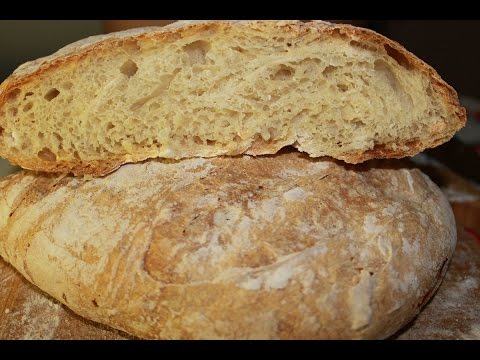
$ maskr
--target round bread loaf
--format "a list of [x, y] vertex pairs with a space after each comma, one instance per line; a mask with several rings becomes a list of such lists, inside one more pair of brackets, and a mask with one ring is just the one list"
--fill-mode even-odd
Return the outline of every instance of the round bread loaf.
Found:
[[450, 206], [438, 188], [418, 170], [393, 168], [382, 162], [353, 168], [333, 161], [317, 160], [293, 152], [264, 157], [191, 159], [178, 162], [158, 160], [124, 166], [107, 177], [89, 180], [65, 176], [45, 176], [23, 171], [0, 182], [0, 254], [29, 280], [80, 315], [144, 338], [173, 339], [296, 339], [387, 338], [415, 317], [439, 285], [455, 247], [456, 239], [455, 222]]

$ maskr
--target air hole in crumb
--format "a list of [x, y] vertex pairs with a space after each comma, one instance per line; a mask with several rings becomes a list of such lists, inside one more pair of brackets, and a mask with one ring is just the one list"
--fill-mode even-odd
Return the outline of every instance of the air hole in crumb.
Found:
[[331, 32], [332, 35], [341, 39], [347, 39], [349, 35], [345, 34], [345, 30], [342, 29], [337, 27], [338, 28], [333, 29]]
[[48, 161], [54, 161], [56, 160], [56, 156], [51, 150], [47, 148], [43, 148], [42, 150], [38, 152], [38, 157], [43, 160]]
[[190, 61], [191, 65], [198, 64], [205, 64], [205, 57], [211, 46], [207, 41], [199, 40], [186, 45], [183, 47], [184, 51], [188, 54]]
[[130, 59], [123, 63], [123, 64], [120, 68], [121, 73], [122, 73], [127, 76], [130, 77], [134, 76], [138, 70], [138, 67], [136, 63]]
[[93, 298], [92, 303], [95, 307], [98, 307], [98, 304], [95, 298], [94, 300]]
[[409, 70], [413, 67], [412, 66], [410, 62], [406, 56], [398, 50], [387, 44], [385, 44], [384, 47], [388, 55], [392, 58], [400, 65], [408, 70]]
[[207, 138], [206, 142], [208, 146], [212, 146], [216, 144], [216, 141], [214, 140], [208, 140]]
[[19, 95], [21, 91], [19, 88], [14, 88], [6, 97], [6, 98], [8, 102], [12, 102], [16, 100]]
[[337, 88], [342, 92], [346, 92], [348, 90], [348, 86], [344, 84], [337, 84]]
[[38, 136], [39, 139], [43, 139], [44, 138], [44, 134], [41, 132], [39, 132], [37, 136]]
[[238, 53], [243, 53], [247, 51], [243, 48], [238, 46], [236, 47], [231, 48], [235, 51], [240, 52]]
[[133, 41], [129, 41], [124, 44], [123, 47], [129, 54], [138, 52], [141, 48], [137, 41], [135, 40]]
[[193, 139], [196, 144], [203, 145], [203, 142], [199, 136], [194, 136]]
[[59, 133], [54, 132], [53, 134], [58, 141], [61, 142], [63, 141], [63, 137], [58, 134]]
[[372, 45], [365, 43], [360, 42], [355, 40], [352, 40], [349, 42], [351, 46], [374, 52], [378, 51], [377, 50], [377, 48], [373, 45]]
[[30, 96], [31, 96], [35, 94], [32, 92], [27, 92], [24, 97], [24, 99], [25, 99]]
[[[366, 126], [366, 123], [360, 120], [355, 120], [353, 122], [352, 120], [352, 124], [356, 127], [354, 128], [361, 128]], [[378, 135], [377, 133], [376, 137]]]
[[159, 108], [161, 106], [157, 103], [151, 103], [149, 106], [149, 111], [155, 110]]
[[291, 68], [285, 65], [281, 65], [279, 69], [273, 74], [272, 79], [281, 81], [288, 80], [293, 76], [294, 72], [295, 71]]
[[45, 94], [44, 98], [48, 101], [50, 101], [57, 97], [60, 93], [58, 89], [54, 88], [52, 88]]
[[32, 102], [28, 102], [23, 108], [23, 111], [26, 112], [27, 112], [32, 109], [33, 105], [33, 103]]
[[9, 108], [9, 114], [12, 116], [16, 116], [18, 112], [18, 110], [15, 106], [14, 108]]
[[386, 78], [391, 87], [396, 91], [398, 90], [400, 86], [396, 77], [389, 64], [382, 60], [376, 60], [374, 64], [374, 68], [377, 73], [383, 74]]
[[270, 135], [270, 136], [272, 139], [277, 137], [277, 130], [275, 128], [269, 127], [267, 130]]
[[110, 121], [107, 125], [106, 129], [107, 131], [113, 129], [115, 127]]
[[4, 128], [2, 127], [0, 127], [0, 136], [2, 136], [4, 132]]
[[74, 151], [73, 154], [76, 159], [80, 160], [80, 155], [79, 157], [78, 151]]
[[329, 66], [326, 66], [324, 70], [322, 72], [323, 75], [327, 77], [334, 72], [338, 68], [336, 67], [331, 65], [327, 65]]

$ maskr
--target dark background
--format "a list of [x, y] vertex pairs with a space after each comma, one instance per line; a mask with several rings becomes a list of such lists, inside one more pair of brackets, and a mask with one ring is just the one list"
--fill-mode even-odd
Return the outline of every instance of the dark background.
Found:
[[480, 40], [480, 21], [476, 20], [470, 21], [454, 21], [442, 20], [416, 21], [399, 20], [395, 21], [387, 21], [371, 22], [370, 27], [397, 41], [419, 57], [434, 67], [444, 79], [457, 90], [460, 94], [480, 98]]
[[[444, 79], [454, 87], [460, 94], [480, 98], [480, 78], [478, 68], [480, 64], [480, 20], [390, 20], [337, 20], [341, 22], [349, 22], [362, 26], [371, 28], [399, 42], [412, 52], [434, 67]], [[117, 21], [83, 20], [57, 21], [29, 20], [25, 21], [3, 20], [0, 24], [0, 81], [7, 77], [17, 66], [26, 61], [50, 54], [65, 45], [74, 41], [91, 35], [133, 27], [147, 25], [167, 23], [171, 20], [145, 21]]]

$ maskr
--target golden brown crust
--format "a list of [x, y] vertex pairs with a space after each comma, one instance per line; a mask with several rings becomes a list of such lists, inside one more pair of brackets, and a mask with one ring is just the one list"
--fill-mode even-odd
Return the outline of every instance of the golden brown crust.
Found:
[[193, 159], [176, 162], [153, 161], [125, 166], [104, 178], [86, 179], [21, 172], [0, 182], [0, 255], [15, 266], [26, 278], [82, 316], [145, 338], [178, 339], [215, 338], [383, 338], [391, 335], [415, 316], [437, 285], [454, 250], [456, 237], [455, 223], [450, 207], [437, 187], [417, 170], [397, 169], [384, 162], [353, 167], [332, 161], [314, 160], [294, 152], [256, 158], [247, 156], [232, 158]]
[[[375, 51], [386, 52], [404, 67], [416, 69], [429, 77], [433, 85], [433, 91], [440, 94], [448, 109], [451, 125], [441, 129], [427, 140], [402, 146], [380, 148], [347, 154], [337, 157], [349, 163], [358, 163], [373, 158], [403, 157], [413, 155], [425, 149], [439, 145], [452, 137], [454, 133], [464, 126], [466, 119], [465, 109], [460, 106], [457, 93], [438, 74], [433, 68], [402, 47], [401, 45], [370, 30], [342, 24], [334, 24], [318, 21], [304, 23], [297, 21], [274, 21], [273, 27], [301, 35], [308, 32], [317, 32], [319, 39], [327, 36], [342, 37], [357, 41], [359, 46]], [[205, 31], [220, 31], [235, 26], [245, 26], [262, 29], [272, 28], [272, 21], [185, 21], [175, 23], [163, 28], [154, 28], [136, 29], [123, 32], [89, 38], [70, 45], [50, 56], [23, 65], [0, 86], [0, 110], [11, 92], [18, 87], [45, 75], [59, 67], [78, 62], [91, 56], [96, 56], [113, 48], [126, 45], [130, 42], [145, 39], [152, 41], [171, 41]], [[50, 163], [37, 158], [26, 157], [21, 153], [9, 153], [8, 149], [3, 149], [5, 157], [24, 168], [37, 171], [60, 172], [72, 172], [76, 174], [105, 175], [125, 163], [141, 161], [152, 157], [151, 155], [141, 154], [131, 154], [122, 158], [95, 160], [54, 161]], [[244, 152], [253, 155], [269, 154], [271, 145]]]

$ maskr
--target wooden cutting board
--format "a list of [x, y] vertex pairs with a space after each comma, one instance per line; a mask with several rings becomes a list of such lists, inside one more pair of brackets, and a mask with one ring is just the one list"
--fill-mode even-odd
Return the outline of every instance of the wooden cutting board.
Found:
[[[413, 322], [392, 338], [398, 339], [480, 339], [480, 243], [463, 230], [463, 226], [459, 226], [458, 245], [445, 279], [433, 299]], [[8, 264], [0, 259], [0, 339], [133, 339], [133, 337], [121, 332], [82, 318], [28, 282]]]

